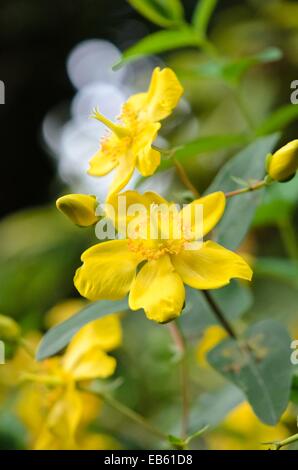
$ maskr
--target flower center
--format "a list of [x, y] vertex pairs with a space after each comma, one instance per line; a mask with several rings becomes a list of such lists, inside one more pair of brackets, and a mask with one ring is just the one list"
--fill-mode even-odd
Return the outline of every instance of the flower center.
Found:
[[128, 244], [129, 250], [140, 255], [142, 259], [151, 260], [156, 260], [165, 255], [176, 255], [180, 253], [183, 249], [185, 243], [185, 239], [177, 240], [153, 240], [129, 239]]

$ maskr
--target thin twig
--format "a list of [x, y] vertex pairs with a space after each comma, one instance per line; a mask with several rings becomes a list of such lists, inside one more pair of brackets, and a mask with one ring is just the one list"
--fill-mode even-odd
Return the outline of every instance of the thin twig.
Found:
[[182, 183], [191, 191], [195, 198], [199, 198], [200, 196], [199, 192], [198, 191], [189, 179], [189, 178], [184, 168], [177, 159], [174, 159], [174, 163], [176, 170], [177, 173]]
[[111, 395], [99, 392], [88, 388], [80, 387], [80, 390], [84, 391], [91, 394], [95, 395], [101, 398], [104, 402], [124, 416], [128, 418], [144, 428], [146, 430], [160, 439], [167, 440], [167, 435], [165, 434], [146, 420], [144, 417], [112, 397]]
[[243, 194], [257, 190], [263, 188], [266, 184], [265, 180], [261, 180], [263, 181], [259, 181], [247, 187], [238, 189], [230, 192], [225, 193], [225, 197], [228, 198], [242, 194]]
[[225, 317], [225, 316], [221, 310], [215, 302], [210, 294], [208, 290], [203, 290], [202, 292], [215, 315], [218, 320], [225, 329], [231, 338], [236, 339], [237, 339], [237, 335], [233, 327], [230, 323]]

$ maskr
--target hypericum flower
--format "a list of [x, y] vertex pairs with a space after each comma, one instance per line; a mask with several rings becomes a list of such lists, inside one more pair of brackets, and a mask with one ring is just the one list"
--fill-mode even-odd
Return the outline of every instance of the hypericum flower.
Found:
[[[76, 433], [80, 425], [86, 421], [86, 416], [89, 412], [90, 398], [86, 399], [86, 393], [78, 388], [82, 382], [98, 378], [107, 378], [114, 373], [117, 361], [106, 353], [121, 345], [121, 327], [118, 315], [110, 315], [101, 319], [93, 321], [82, 328], [73, 338], [62, 357], [56, 357], [45, 360], [38, 366], [36, 371], [23, 374], [23, 379], [43, 387], [41, 394], [44, 402], [43, 406], [46, 412], [44, 419], [44, 425], [35, 446], [37, 448], [45, 448], [58, 440], [64, 440], [69, 448], [73, 448], [76, 444]], [[92, 406], [93, 416], [95, 416], [97, 409]]]
[[59, 198], [56, 202], [57, 208], [64, 214], [74, 223], [79, 226], [84, 227], [90, 226], [95, 224], [99, 219], [96, 215], [96, 210], [97, 204], [96, 197], [91, 195], [79, 194], [69, 194]]
[[274, 180], [281, 182], [286, 181], [290, 179], [294, 176], [298, 168], [298, 140], [293, 140], [281, 148], [272, 155], [269, 155], [267, 165], [267, 170], [270, 177]]
[[153, 174], [160, 163], [160, 152], [151, 147], [161, 126], [159, 122], [169, 116], [177, 104], [183, 92], [183, 89], [174, 72], [169, 67], [161, 70], [158, 67], [154, 69], [148, 92], [132, 95], [123, 106], [118, 125], [103, 117], [96, 109], [93, 116], [107, 126], [112, 131], [101, 142], [100, 149], [91, 159], [88, 173], [93, 176], [103, 176], [116, 169], [115, 177], [110, 187], [109, 196], [120, 191], [129, 181], [136, 167], [144, 177]]
[[[135, 231], [141, 235], [130, 238], [113, 240], [97, 244], [83, 253], [82, 257], [83, 265], [77, 270], [74, 281], [76, 287], [82, 296], [91, 300], [108, 299], [114, 300], [123, 298], [129, 291], [129, 305], [132, 310], [144, 309], [148, 318], [161, 323], [167, 322], [180, 315], [185, 299], [184, 283], [196, 289], [215, 289], [228, 284], [231, 278], [251, 279], [252, 271], [246, 262], [238, 255], [209, 240], [203, 243], [200, 249], [188, 250], [189, 242], [193, 240], [187, 230], [182, 232], [180, 238], [172, 235], [180, 216], [186, 213], [193, 214], [198, 206], [203, 207], [204, 217], [202, 235], [205, 235], [212, 230], [222, 216], [225, 206], [225, 195], [221, 192], [217, 192], [196, 200], [179, 212], [174, 210], [169, 212], [174, 214], [170, 224], [169, 237], [164, 239], [161, 226], [162, 216], [158, 220], [157, 229], [158, 239], [147, 238], [148, 220], [135, 226]], [[121, 195], [109, 199], [116, 212], [119, 198], [125, 196], [128, 208], [135, 204], [141, 204], [147, 211], [149, 218], [150, 208], [164, 204], [175, 207], [156, 194], [151, 192], [141, 195], [134, 191], [129, 191]], [[123, 221], [118, 218], [116, 222], [119, 229]], [[128, 220], [133, 223], [135, 218], [129, 216]], [[197, 233], [197, 227], [192, 227], [192, 232]]]

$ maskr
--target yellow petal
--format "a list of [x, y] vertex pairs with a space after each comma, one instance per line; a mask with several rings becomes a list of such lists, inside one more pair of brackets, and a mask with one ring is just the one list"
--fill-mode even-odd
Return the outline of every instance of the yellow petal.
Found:
[[82, 296], [91, 300], [107, 299], [114, 300], [118, 300], [124, 297], [129, 290], [135, 274], [136, 267], [140, 260], [136, 254], [130, 251], [126, 240], [113, 240], [106, 242], [97, 244], [84, 252], [82, 256], [83, 265], [77, 271], [74, 280], [74, 284]]
[[105, 351], [110, 351], [120, 346], [122, 339], [122, 333], [119, 315], [112, 314], [89, 323], [79, 330], [79, 331], [72, 339], [66, 350], [63, 360], [63, 365], [66, 370], [71, 370], [84, 354], [90, 350], [96, 347], [100, 350]]
[[76, 381], [89, 380], [97, 378], [106, 378], [113, 374], [115, 370], [116, 366], [116, 361], [114, 357], [108, 356], [105, 352], [101, 350], [97, 347], [96, 347], [83, 354], [78, 360], [70, 371], [74, 380]]
[[183, 283], [180, 277], [174, 270], [169, 257], [165, 255], [156, 260], [148, 261], [142, 268], [135, 279], [131, 287], [129, 298], [129, 305], [132, 310], [143, 308], [148, 318], [160, 323], [165, 323], [175, 318], [180, 315], [184, 303], [185, 293]]
[[61, 445], [61, 441], [58, 436], [56, 436], [48, 430], [46, 426], [44, 426], [40, 429], [39, 430], [38, 437], [33, 448], [33, 450], [62, 450]]
[[116, 171], [115, 176], [109, 188], [109, 192], [107, 197], [107, 201], [114, 194], [119, 193], [127, 184], [131, 178], [135, 169], [136, 163], [136, 155], [130, 150], [124, 155], [120, 158], [118, 166], [116, 167]]
[[89, 162], [89, 168], [88, 173], [92, 176], [103, 176], [107, 174], [113, 170], [118, 163], [119, 158], [121, 157], [123, 148], [122, 149], [121, 140], [114, 134], [109, 134], [103, 141], [100, 148], [91, 158]]
[[177, 255], [172, 256], [172, 261], [176, 270], [182, 278], [184, 282], [194, 288], [201, 289], [213, 289], [221, 287], [229, 283], [232, 278], [239, 278], [249, 280], [252, 278], [252, 271], [248, 264], [238, 255], [211, 241], [206, 241], [199, 250], [185, 250]]
[[[223, 192], [216, 192], [200, 198], [194, 201], [181, 210], [181, 214], [183, 218], [183, 222], [189, 225], [192, 233], [199, 233], [204, 236], [212, 230], [221, 218], [223, 214], [225, 207], [226, 200], [225, 196]], [[195, 208], [200, 206], [202, 206], [203, 212], [203, 222], [200, 217], [196, 216], [197, 212]]]
[[146, 177], [151, 175], [155, 173], [156, 170], [160, 164], [161, 159], [160, 152], [154, 149], [150, 148], [149, 149], [145, 149], [138, 155], [137, 166], [138, 169], [141, 174]]
[[82, 413], [82, 403], [80, 399], [80, 392], [75, 389], [75, 385], [72, 381], [66, 387], [61, 397], [53, 406], [48, 416], [47, 423], [47, 428], [55, 435], [64, 440], [65, 436], [73, 438], [81, 419]]
[[[152, 192], [145, 192], [143, 195], [136, 191], [126, 191], [119, 194], [114, 194], [109, 198], [106, 210], [107, 217], [111, 218], [117, 229], [122, 236], [126, 236], [129, 223], [134, 219], [144, 215], [146, 221], [150, 213], [150, 208], [152, 204], [158, 205], [161, 204], [168, 204], [167, 201], [156, 193]], [[142, 213], [139, 212], [138, 208], [142, 209]], [[112, 211], [110, 211], [110, 206], [111, 204]], [[131, 212], [128, 211], [130, 207]]]
[[156, 137], [158, 131], [160, 127], [160, 123], [146, 123], [142, 131], [138, 133], [138, 134], [134, 142], [133, 150], [137, 156], [137, 167], [140, 172], [143, 176], [148, 176], [152, 175], [160, 164], [160, 152], [159, 152], [151, 147]]
[[80, 438], [78, 446], [79, 450], [114, 450], [121, 449], [121, 444], [112, 437], [108, 435], [95, 433], [87, 433]]
[[155, 122], [164, 119], [171, 114], [173, 110], [177, 105], [183, 93], [183, 89], [174, 72], [169, 68], [164, 68], [162, 71], [158, 66], [153, 73], [149, 89], [147, 94], [145, 107], [146, 107], [145, 111], [149, 118]]

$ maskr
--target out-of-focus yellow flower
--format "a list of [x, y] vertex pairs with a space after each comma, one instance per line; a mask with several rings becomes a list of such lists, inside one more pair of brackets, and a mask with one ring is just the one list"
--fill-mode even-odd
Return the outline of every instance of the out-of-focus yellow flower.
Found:
[[7, 341], [16, 341], [19, 339], [20, 335], [20, 328], [18, 324], [11, 318], [0, 314], [0, 340]]
[[[76, 433], [81, 425], [90, 419], [90, 414], [95, 417], [97, 410], [97, 406], [100, 402], [79, 389], [79, 385], [83, 382], [98, 378], [107, 378], [114, 373], [117, 361], [106, 353], [121, 345], [122, 336], [119, 315], [110, 315], [101, 319], [92, 322], [83, 327], [73, 338], [63, 356], [51, 358], [43, 361], [33, 373], [24, 374], [23, 378], [28, 380], [30, 386], [32, 382], [38, 388], [30, 391], [32, 395], [39, 393], [39, 398], [36, 402], [36, 406], [39, 407], [40, 413], [44, 418], [44, 425], [35, 445], [36, 448], [48, 448], [60, 441], [68, 448], [76, 447]], [[26, 418], [26, 413], [28, 400], [27, 396], [19, 402], [18, 409], [19, 415], [23, 417], [24, 421], [30, 421], [30, 416]], [[38, 416], [33, 419], [38, 423]]]
[[95, 196], [80, 194], [69, 194], [59, 198], [56, 202], [56, 207], [74, 223], [79, 226], [83, 227], [87, 227], [95, 224], [99, 219], [99, 218], [96, 214], [97, 201]]
[[248, 403], [244, 402], [231, 411], [220, 427], [207, 435], [206, 436], [207, 447], [211, 450], [260, 450], [266, 448], [261, 443], [278, 440], [282, 440], [289, 436], [290, 434], [286, 427], [281, 423], [273, 427], [264, 424], [255, 416]]
[[[134, 237], [130, 238], [125, 232], [126, 239], [114, 240], [98, 244], [85, 251], [82, 256], [83, 265], [77, 270], [74, 281], [75, 285], [82, 296], [91, 300], [106, 299], [116, 300], [123, 298], [129, 291], [129, 305], [132, 310], [144, 309], [148, 318], [161, 323], [167, 322], [180, 315], [185, 299], [184, 283], [198, 289], [212, 289], [221, 287], [229, 283], [230, 279], [235, 277], [250, 280], [252, 276], [252, 271], [245, 261], [238, 255], [211, 241], [205, 241], [199, 249], [187, 249], [191, 240], [188, 227], [177, 237], [174, 233], [184, 214], [188, 214], [186, 220], [191, 225], [195, 218], [188, 219], [196, 210], [198, 204], [203, 207], [204, 223], [199, 219], [199, 230], [204, 235], [211, 231], [222, 216], [225, 206], [225, 195], [220, 191], [196, 200], [178, 212], [177, 205], [169, 203], [155, 193], [146, 193], [142, 195], [134, 191], [124, 193], [128, 209], [134, 204], [141, 204], [146, 211], [143, 223], [140, 218], [126, 217], [132, 225], [136, 221]], [[146, 228], [151, 227], [151, 206], [159, 208], [161, 204], [168, 207], [169, 236], [164, 237], [162, 225], [163, 216], [159, 217], [156, 224], [157, 238], [149, 238]], [[109, 202], [115, 207], [115, 213], [118, 213], [118, 197], [114, 196]], [[119, 218], [116, 222], [118, 230], [121, 230], [122, 222]], [[197, 233], [197, 227], [191, 227], [191, 233]], [[141, 269], [137, 272], [137, 267], [143, 262]]]
[[286, 181], [295, 175], [298, 168], [298, 139], [290, 142], [268, 157], [267, 168], [268, 173], [270, 177], [274, 180], [281, 182]]
[[226, 331], [221, 326], [217, 325], [213, 325], [204, 330], [203, 336], [198, 345], [197, 350], [197, 357], [199, 364], [203, 367], [209, 367], [207, 360], [207, 355], [209, 351], [215, 347], [218, 343], [224, 339], [227, 335]]
[[160, 163], [160, 152], [151, 147], [161, 126], [160, 121], [168, 117], [176, 106], [183, 92], [183, 89], [174, 72], [169, 68], [162, 69], [155, 68], [148, 91], [131, 96], [123, 106], [119, 124], [115, 124], [104, 117], [96, 109], [93, 116], [107, 126], [112, 132], [103, 139], [99, 150], [90, 160], [89, 174], [95, 176], [104, 176], [116, 168], [116, 174], [110, 189], [109, 196], [120, 191], [129, 181], [136, 167], [144, 177], [153, 174]]

